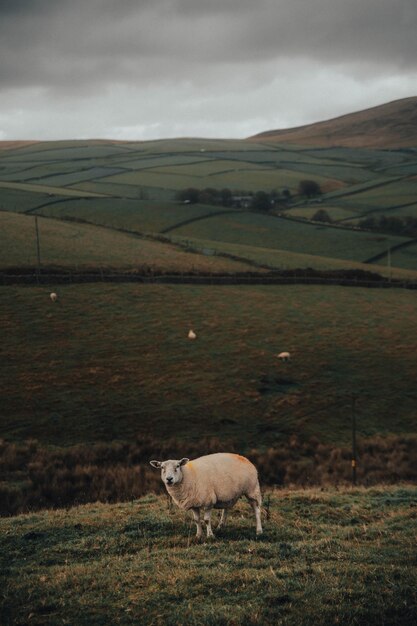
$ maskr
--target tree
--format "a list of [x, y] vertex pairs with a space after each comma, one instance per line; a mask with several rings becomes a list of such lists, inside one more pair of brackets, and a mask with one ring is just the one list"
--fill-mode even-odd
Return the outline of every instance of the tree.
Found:
[[332, 221], [331, 217], [329, 215], [326, 210], [322, 209], [319, 209], [312, 217], [313, 222], [314, 221], [325, 222], [331, 223]]
[[178, 192], [177, 196], [178, 200], [184, 202], [193, 204], [199, 202], [199, 198], [200, 192], [198, 189], [194, 188], [188, 188]]
[[299, 183], [298, 190], [300, 195], [307, 196], [307, 198], [311, 198], [321, 194], [322, 192], [320, 186], [316, 181], [312, 180], [301, 180]]
[[230, 189], [228, 188], [223, 188], [220, 192], [221, 198], [221, 202], [223, 206], [231, 206], [232, 204], [232, 193]]
[[267, 211], [271, 208], [270, 197], [266, 192], [262, 191], [257, 191], [253, 197], [252, 204], [252, 208], [261, 211]]

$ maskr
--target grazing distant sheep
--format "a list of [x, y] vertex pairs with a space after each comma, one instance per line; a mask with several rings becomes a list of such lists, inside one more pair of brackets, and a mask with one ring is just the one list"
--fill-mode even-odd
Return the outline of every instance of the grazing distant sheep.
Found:
[[281, 353], [277, 355], [278, 359], [279, 359], [284, 362], [290, 361], [291, 357], [290, 353], [288, 352], [281, 352]]
[[202, 526], [201, 513], [202, 511], [207, 531], [207, 537], [214, 537], [211, 526], [211, 513], [213, 508], [222, 510], [218, 528], [225, 524], [227, 513], [227, 509], [232, 507], [240, 497], [245, 496], [254, 510], [256, 521], [256, 534], [262, 534], [261, 515], [261, 495], [257, 471], [254, 465], [246, 458], [237, 454], [225, 453], [216, 453], [197, 458], [191, 461], [186, 457], [180, 460], [150, 461], [151, 466], [161, 469], [161, 478], [169, 494], [177, 505], [184, 510], [191, 510], [197, 527], [196, 538], [202, 538]]
[[58, 296], [57, 293], [53, 292], [51, 293], [50, 294], [50, 298], [52, 302], [56, 302], [58, 300]]
[[188, 338], [192, 340], [196, 339], [197, 335], [196, 334], [193, 330], [190, 330], [188, 334]]

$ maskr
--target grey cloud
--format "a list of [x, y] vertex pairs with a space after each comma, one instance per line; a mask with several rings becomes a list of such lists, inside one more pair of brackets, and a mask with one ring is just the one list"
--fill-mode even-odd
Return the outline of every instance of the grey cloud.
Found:
[[417, 93], [417, 5], [415, 0], [0, 0], [0, 138], [113, 136], [146, 138], [187, 134], [214, 136], [243, 136], [264, 130], [315, 121]]
[[386, 65], [400, 70], [417, 67], [417, 6], [414, 0], [261, 0], [249, 0], [136, 0], [1, 0], [0, 5], [0, 57], [4, 60], [0, 67], [0, 86], [36, 85], [64, 90], [69, 80], [80, 86], [127, 80], [155, 81], [185, 78], [206, 67], [229, 63], [242, 66], [246, 63], [287, 58], [307, 58], [329, 63]]

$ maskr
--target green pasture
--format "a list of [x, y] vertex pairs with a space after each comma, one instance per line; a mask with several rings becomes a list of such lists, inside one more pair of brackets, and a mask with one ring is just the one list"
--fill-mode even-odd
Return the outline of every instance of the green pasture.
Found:
[[26, 163], [19, 166], [10, 166], [0, 169], [0, 179], [4, 181], [15, 182], [27, 182], [40, 180], [44, 183], [47, 178], [55, 181], [54, 184], [61, 185], [59, 181], [59, 176], [68, 176], [74, 173], [86, 171], [89, 167], [85, 165], [83, 166], [76, 162], [72, 161], [61, 163], [58, 162], [38, 164], [32, 163]]
[[182, 165], [192, 165], [201, 162], [207, 162], [209, 157], [211, 160], [213, 156], [190, 154], [191, 155], [180, 153], [164, 154], [158, 153], [157, 154], [151, 155], [145, 154], [138, 159], [136, 154], [128, 159], [126, 155], [124, 160], [118, 161], [118, 165], [123, 166], [132, 170], [140, 170], [158, 167]]
[[[355, 207], [364, 214], [375, 209], [385, 210], [402, 204], [415, 202], [417, 197], [417, 180], [405, 179], [405, 180], [390, 182], [385, 185], [372, 188], [366, 189], [361, 192], [350, 195], [346, 195], [338, 200], [341, 205], [349, 207], [350, 206]], [[335, 194], [332, 199], [336, 200]]]
[[[391, 256], [391, 263], [399, 268], [412, 268], [417, 270], [417, 239], [413, 245], [409, 246], [396, 250], [392, 251]], [[377, 262], [380, 263], [386, 262], [385, 258], [384, 260]]]
[[145, 200], [102, 198], [98, 199], [75, 199], [69, 202], [53, 204], [52, 203], [36, 212], [48, 217], [82, 219], [95, 224], [118, 229], [123, 229], [141, 233], [157, 233], [186, 220], [198, 219], [223, 211], [234, 211], [220, 206], [198, 204], [186, 205], [179, 203], [154, 202]]
[[124, 168], [116, 167], [93, 167], [63, 174], [54, 174], [50, 176], [45, 176], [38, 179], [43, 184], [51, 184], [66, 187], [71, 185], [75, 185], [80, 182], [108, 177], [125, 171]]
[[414, 151], [407, 149], [390, 149], [384, 150], [379, 149], [335, 147], [333, 148], [306, 148], [303, 152], [314, 157], [330, 159], [336, 161], [355, 163], [364, 166], [374, 169], [380, 169], [394, 165], [406, 164], [411, 161], [415, 161], [415, 155]]
[[406, 238], [321, 225], [304, 223], [271, 216], [246, 212], [241, 212], [234, 215], [220, 215], [179, 227], [172, 232], [178, 236], [204, 239], [276, 249], [299, 253], [331, 257], [361, 262], [399, 243], [406, 242]]
[[2, 211], [21, 212], [29, 211], [35, 207], [55, 200], [62, 200], [63, 196], [59, 196], [54, 194], [51, 195], [47, 193], [38, 193], [31, 191], [21, 189], [3, 188], [0, 187], [0, 208]]
[[324, 209], [328, 214], [332, 221], [346, 220], [350, 218], [355, 219], [358, 217], [354, 210], [343, 208], [339, 206], [331, 205], [326, 203], [321, 205], [315, 204], [304, 206], [297, 206], [285, 211], [285, 215], [292, 217], [299, 217], [311, 220], [316, 213], [321, 209]]
[[[209, 240], [186, 237], [180, 237], [173, 232], [168, 234], [171, 241], [193, 249], [199, 251], [209, 250], [216, 254], [226, 253], [267, 267], [271, 269], [280, 270], [310, 268], [318, 270], [337, 270], [356, 269], [368, 272], [372, 271], [386, 277], [413, 281], [417, 279], [417, 270], [407, 269], [400, 269], [396, 264], [389, 267], [386, 258], [380, 261], [375, 265], [322, 256], [269, 248]], [[392, 255], [400, 254], [400, 251], [394, 251]], [[411, 265], [415, 267], [414, 258]]]
[[89, 197], [100, 196], [101, 194], [85, 191], [81, 193], [77, 190], [56, 186], [39, 184], [11, 182], [0, 181], [0, 195], [2, 189], [12, 189], [43, 194], [50, 194], [62, 196], [82, 196]]
[[[192, 269], [198, 269], [202, 271], [240, 271], [250, 269], [244, 264], [225, 259], [187, 253], [176, 246], [149, 240], [131, 234], [87, 224], [50, 219], [39, 217], [38, 224], [40, 246], [41, 266], [60, 266], [73, 269], [85, 267], [139, 268], [145, 266], [167, 271], [188, 271]], [[0, 267], [37, 266], [37, 259], [35, 217], [0, 211]]]
[[[404, 217], [408, 216], [417, 217], [417, 202], [412, 204], [407, 204], [403, 206], [392, 207], [388, 209], [384, 209], [381, 213], [388, 217]], [[372, 212], [369, 212], [368, 215], [372, 215]]]
[[[244, 151], [248, 150], [253, 151], [265, 149], [265, 145], [251, 141], [236, 139], [218, 139], [196, 138], [176, 138], [170, 139], [153, 140], [140, 143], [139, 147], [142, 151], [150, 153], [199, 152], [236, 151]], [[129, 147], [129, 143], [127, 142], [124, 146]]]
[[175, 199], [176, 192], [175, 190], [149, 185], [137, 185], [109, 183], [107, 178], [93, 181], [77, 183], [74, 187], [80, 194], [85, 191], [98, 195], [109, 196], [126, 199], [133, 198], [143, 199], [144, 194], [150, 200], [160, 202], [164, 201], [171, 202]]
[[349, 164], [345, 164], [331, 163], [329, 164], [319, 161], [315, 163], [282, 161], [281, 165], [287, 169], [300, 172], [303, 177], [310, 177], [316, 180], [327, 178], [332, 180], [336, 180], [353, 185], [372, 180], [383, 180], [383, 176], [367, 169], [357, 166]]
[[[241, 162], [236, 169], [231, 166], [231, 161], [224, 164], [224, 170], [210, 173], [210, 165], [193, 166], [195, 174], [189, 174], [189, 166], [178, 167], [170, 171], [171, 168], [155, 168], [144, 171], [138, 171], [115, 175], [106, 180], [111, 183], [115, 183], [140, 186], [141, 185], [166, 188], [176, 190], [191, 187], [205, 188], [206, 187], [240, 189], [251, 191], [263, 190], [268, 191], [282, 187], [288, 187], [295, 191], [300, 181], [300, 174], [289, 170], [258, 167], [249, 164], [242, 168]], [[328, 183], [328, 178], [319, 176], [315, 178], [319, 184]], [[217, 164], [212, 164], [211, 168], [217, 169]]]
[[[186, 442], [214, 436], [235, 442], [242, 450], [282, 444], [294, 433], [303, 437], [314, 435], [322, 441], [348, 444], [351, 438], [351, 396], [358, 394], [357, 411], [358, 437], [415, 432], [415, 420], [417, 364], [413, 339], [417, 331], [417, 302], [413, 290], [302, 285], [260, 286], [158, 285], [96, 283], [84, 285], [4, 286], [0, 288], [0, 321], [2, 329], [2, 360], [8, 365], [0, 370], [0, 393], [2, 400], [0, 436], [17, 442], [35, 437], [44, 445], [64, 445], [102, 441], [125, 440], [140, 434], [167, 441], [174, 436]], [[275, 356], [284, 349], [292, 354], [291, 363], [281, 363]], [[59, 293], [59, 301], [53, 304], [48, 296], [51, 291]], [[191, 327], [198, 337], [192, 342], [187, 337]]]
[[396, 164], [398, 165], [390, 165], [383, 168], [382, 167], [380, 171], [384, 173], [384, 175], [395, 175], [399, 174], [403, 176], [411, 175], [415, 177], [417, 173], [417, 161], [409, 161], [411, 162]]
[[28, 159], [33, 162], [40, 161], [47, 162], [75, 160], [80, 161], [101, 158], [112, 158], [120, 155], [124, 155], [126, 151], [122, 144], [113, 143], [107, 144], [97, 143], [93, 141], [79, 142], [67, 142], [55, 142], [40, 144], [36, 144], [15, 150], [10, 150], [5, 154], [2, 155], [2, 159], [11, 162], [22, 162]]
[[159, 166], [152, 171], [164, 173], [190, 177], [195, 177], [204, 179], [210, 177], [220, 174], [232, 172], [259, 172], [265, 170], [265, 164], [258, 164], [239, 161], [216, 159], [211, 159], [200, 162], [189, 164], [178, 165], [172, 164], [163, 168]]
[[185, 625], [262, 626], [266, 625], [301, 626], [338, 624], [375, 626], [392, 625], [413, 626], [417, 619], [417, 579], [415, 565], [415, 511], [417, 495], [415, 486], [405, 485], [367, 489], [273, 491], [268, 496], [268, 520], [263, 513], [264, 534], [255, 539], [251, 510], [241, 501], [230, 514], [228, 524], [213, 541], [196, 542], [190, 516], [176, 508], [168, 508], [165, 496], [149, 495], [129, 503], [108, 505], [96, 503], [57, 511], [50, 510], [0, 520], [1, 570], [2, 595], [0, 601], [1, 624], [73, 624], [90, 626], [102, 624]]

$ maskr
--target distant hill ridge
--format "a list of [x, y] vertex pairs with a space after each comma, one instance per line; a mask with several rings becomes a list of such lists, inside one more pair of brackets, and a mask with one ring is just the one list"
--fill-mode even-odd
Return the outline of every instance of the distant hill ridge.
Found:
[[249, 140], [286, 143], [295, 143], [301, 145], [312, 145], [322, 147], [359, 147], [380, 148], [417, 147], [417, 97], [409, 97], [357, 112], [352, 113], [328, 120], [289, 129], [274, 130], [263, 132], [249, 138]]

